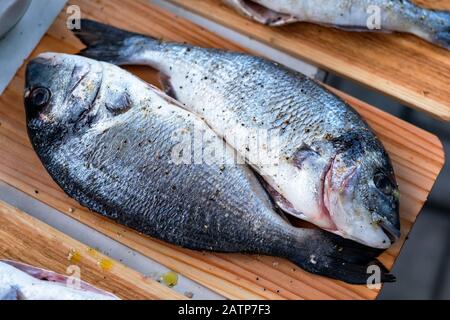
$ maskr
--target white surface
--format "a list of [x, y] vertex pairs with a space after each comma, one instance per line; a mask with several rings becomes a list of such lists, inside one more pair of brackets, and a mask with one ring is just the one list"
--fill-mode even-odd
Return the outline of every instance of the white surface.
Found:
[[[300, 72], [312, 78], [316, 77], [319, 70], [318, 68], [271, 47], [232, 30], [221, 25], [170, 3], [165, 0], [147, 0], [150, 2], [159, 5], [159, 6], [204, 28], [215, 33], [220, 36], [254, 52], [258, 52], [262, 55], [272, 60], [280, 63], [292, 69]], [[152, 33], [150, 29], [148, 33]]]
[[6, 34], [22, 17], [28, 8], [32, 0], [0, 0], [0, 38]]
[[[157, 262], [148, 258], [141, 254], [64, 214], [54, 209], [10, 186], [0, 181], [0, 200], [4, 201], [53, 227], [58, 230], [90, 247], [95, 248], [108, 256], [145, 275], [158, 281], [162, 275], [170, 270]], [[188, 291], [194, 294], [193, 299], [224, 299], [219, 295], [191, 280], [179, 274], [179, 280], [177, 285], [172, 289], [183, 295]], [[83, 272], [81, 269], [81, 277], [83, 277]]]
[[0, 96], [17, 71], [35, 47], [66, 3], [66, 0], [34, 0], [25, 14], [19, 22], [0, 42]]

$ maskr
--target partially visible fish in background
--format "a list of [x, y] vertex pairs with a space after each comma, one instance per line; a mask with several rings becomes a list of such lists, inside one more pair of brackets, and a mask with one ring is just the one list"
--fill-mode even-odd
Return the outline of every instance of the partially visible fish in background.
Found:
[[[229, 51], [196, 47], [186, 44], [165, 42], [146, 36], [122, 30], [90, 20], [81, 20], [82, 29], [73, 31], [88, 47], [80, 53], [85, 56], [118, 64], [138, 64], [149, 65], [163, 73], [162, 82], [167, 92], [182, 103], [183, 107], [203, 118], [213, 130], [238, 152], [264, 179], [267, 189], [279, 207], [285, 212], [315, 224], [321, 228], [372, 247], [387, 248], [400, 236], [399, 203], [399, 193], [390, 159], [379, 140], [357, 113], [347, 104], [322, 86], [301, 74], [262, 58]], [[260, 132], [277, 140], [274, 148], [270, 145], [259, 145]]]
[[[375, 258], [383, 251], [361, 245], [318, 229], [296, 228], [286, 222], [274, 211], [272, 202], [251, 170], [235, 158], [235, 153], [197, 116], [183, 109], [181, 105], [162, 92], [116, 66], [82, 57], [55, 53], [45, 53], [28, 63], [26, 74], [25, 105], [28, 131], [31, 142], [46, 169], [66, 193], [90, 209], [147, 235], [190, 249], [227, 252], [257, 253], [287, 258], [307, 271], [352, 283], [367, 284], [368, 266], [377, 265], [381, 273], [379, 281], [386, 282], [395, 280]], [[190, 137], [195, 129], [204, 139], [198, 148], [191, 148], [189, 143], [180, 149], [180, 136]], [[179, 155], [195, 157], [195, 150], [208, 155], [208, 161], [177, 163]], [[223, 152], [211, 152], [207, 150], [223, 150]]]
[[79, 288], [71, 287], [67, 284], [68, 277], [57, 273], [10, 260], [0, 260], [0, 300], [119, 300], [119, 298], [108, 292], [99, 289], [85, 282], [80, 280]]
[[[283, 0], [221, 0], [238, 12], [260, 23], [272, 26], [280, 26], [295, 22], [309, 22], [338, 28], [351, 31], [379, 31], [388, 32], [395, 31], [413, 34], [425, 40], [450, 50], [450, 12], [441, 10], [433, 10], [420, 7], [407, 0]], [[380, 15], [380, 25], [376, 26], [371, 18], [378, 11]], [[368, 27], [368, 22], [371, 28]]]

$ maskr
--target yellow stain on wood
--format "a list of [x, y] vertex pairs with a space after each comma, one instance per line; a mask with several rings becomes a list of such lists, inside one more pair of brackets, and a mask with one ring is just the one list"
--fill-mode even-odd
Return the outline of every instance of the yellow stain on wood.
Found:
[[70, 249], [68, 255], [67, 259], [72, 263], [77, 264], [81, 261], [82, 257], [80, 252], [75, 249]]
[[[117, 295], [123, 299], [187, 299], [184, 295], [179, 294], [154, 280], [146, 278], [141, 274], [125, 266], [119, 262], [113, 261], [99, 253], [98, 259], [107, 259], [106, 268], [101, 269], [95, 264], [96, 260], [85, 254], [86, 246], [59, 231], [5, 203], [0, 200], [0, 259], [7, 259], [17, 261], [56, 272], [62, 275], [66, 274], [68, 261], [77, 264], [82, 272], [82, 280], [94, 285], [99, 288]], [[110, 267], [113, 263], [114, 269]]]
[[178, 284], [178, 274], [172, 271], [169, 271], [162, 276], [162, 282], [169, 287], [173, 287]]

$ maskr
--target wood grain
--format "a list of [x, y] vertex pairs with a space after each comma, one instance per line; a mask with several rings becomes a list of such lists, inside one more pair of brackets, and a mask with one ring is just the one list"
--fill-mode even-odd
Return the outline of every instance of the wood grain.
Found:
[[[320, 26], [307, 23], [299, 23], [277, 28], [265, 26], [241, 16], [222, 4], [221, 0], [168, 0], [176, 4], [289, 54], [307, 61], [324, 69], [361, 83], [366, 86], [399, 100], [409, 106], [426, 112], [435, 117], [445, 120], [450, 122], [450, 51], [428, 43], [412, 35], [395, 33], [394, 34], [350, 32]], [[431, 0], [422, 0], [419, 4], [434, 8], [450, 10], [450, 0], [437, 1]]]
[[[0, 259], [7, 259], [17, 261], [56, 272], [65, 276], [68, 266], [77, 265], [80, 269], [81, 279], [97, 287], [112, 293], [123, 299], [184, 299], [185, 297], [151, 279], [145, 277], [141, 274], [107, 257], [93, 249], [88, 247], [15, 208], [0, 201], [0, 249]], [[103, 265], [108, 267], [99, 267]]]
[[[231, 299], [374, 299], [380, 291], [362, 286], [353, 286], [304, 272], [288, 261], [279, 258], [233, 254], [217, 254], [197, 252], [179, 248], [142, 235], [88, 211], [64, 194], [48, 175], [33, 150], [27, 138], [22, 98], [24, 81], [24, 67], [18, 73], [4, 95], [0, 99], [0, 179], [53, 207], [180, 273]], [[362, 102], [336, 91], [340, 95], [355, 107], [374, 129], [382, 140], [393, 161], [401, 192], [402, 239], [380, 257], [383, 262], [391, 267], [431, 189], [444, 161], [442, 146], [437, 137]], [[216, 36], [209, 32], [157, 7], [150, 5], [143, 0], [133, 1], [91, 1], [84, 0], [71, 2], [81, 6], [85, 16], [113, 24], [120, 27], [147, 33], [170, 40], [183, 41], [203, 46], [243, 50], [237, 46]], [[65, 27], [63, 12], [35, 51], [32, 56], [44, 51], [75, 52], [82, 47]], [[131, 67], [131, 71], [149, 81], [154, 81], [154, 71], [144, 67]]]

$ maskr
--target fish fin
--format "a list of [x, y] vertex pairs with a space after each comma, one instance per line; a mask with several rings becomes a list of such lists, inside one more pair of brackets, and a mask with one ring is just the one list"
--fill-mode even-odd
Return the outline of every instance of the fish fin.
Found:
[[164, 92], [169, 96], [174, 99], [178, 99], [176, 97], [176, 94], [174, 89], [172, 86], [169, 76], [161, 72], [159, 72], [158, 75], [159, 81], [162, 87]]
[[257, 3], [250, 0], [227, 0], [226, 3], [240, 13], [262, 24], [273, 26], [280, 26], [299, 21], [293, 15], [280, 13], [265, 7]]
[[278, 209], [281, 209], [276, 213], [279, 213], [282, 218], [286, 221], [290, 223], [288, 219], [285, 214], [291, 215], [301, 219], [305, 219], [303, 213], [297, 211], [289, 201], [261, 177], [260, 181], [270, 198]]
[[293, 225], [287, 216], [287, 214], [303, 219], [304, 217], [302, 213], [295, 210], [290, 202], [286, 199], [265, 180], [258, 171], [258, 169], [252, 166], [251, 167], [252, 171], [257, 178], [260, 183], [263, 187], [271, 202], [276, 212], [284, 221], [290, 225]]
[[275, 211], [287, 224], [292, 225], [292, 223], [289, 219], [287, 215], [283, 209], [281, 208], [276, 207], [275, 210]]
[[87, 46], [85, 49], [81, 50], [79, 54], [86, 57], [119, 65], [128, 64], [132, 63], [132, 55], [136, 54], [138, 48], [142, 46], [143, 42], [150, 40], [156, 41], [156, 39], [149, 36], [123, 30], [112, 26], [88, 19], [81, 19], [81, 28], [72, 30], [75, 35], [79, 38], [81, 42]]
[[395, 278], [376, 257], [381, 254], [384, 250], [368, 247], [321, 230], [306, 230], [310, 235], [303, 243], [302, 247], [295, 250], [294, 245], [291, 253], [287, 258], [307, 271], [339, 280], [352, 284], [368, 284], [390, 282], [395, 282]]

